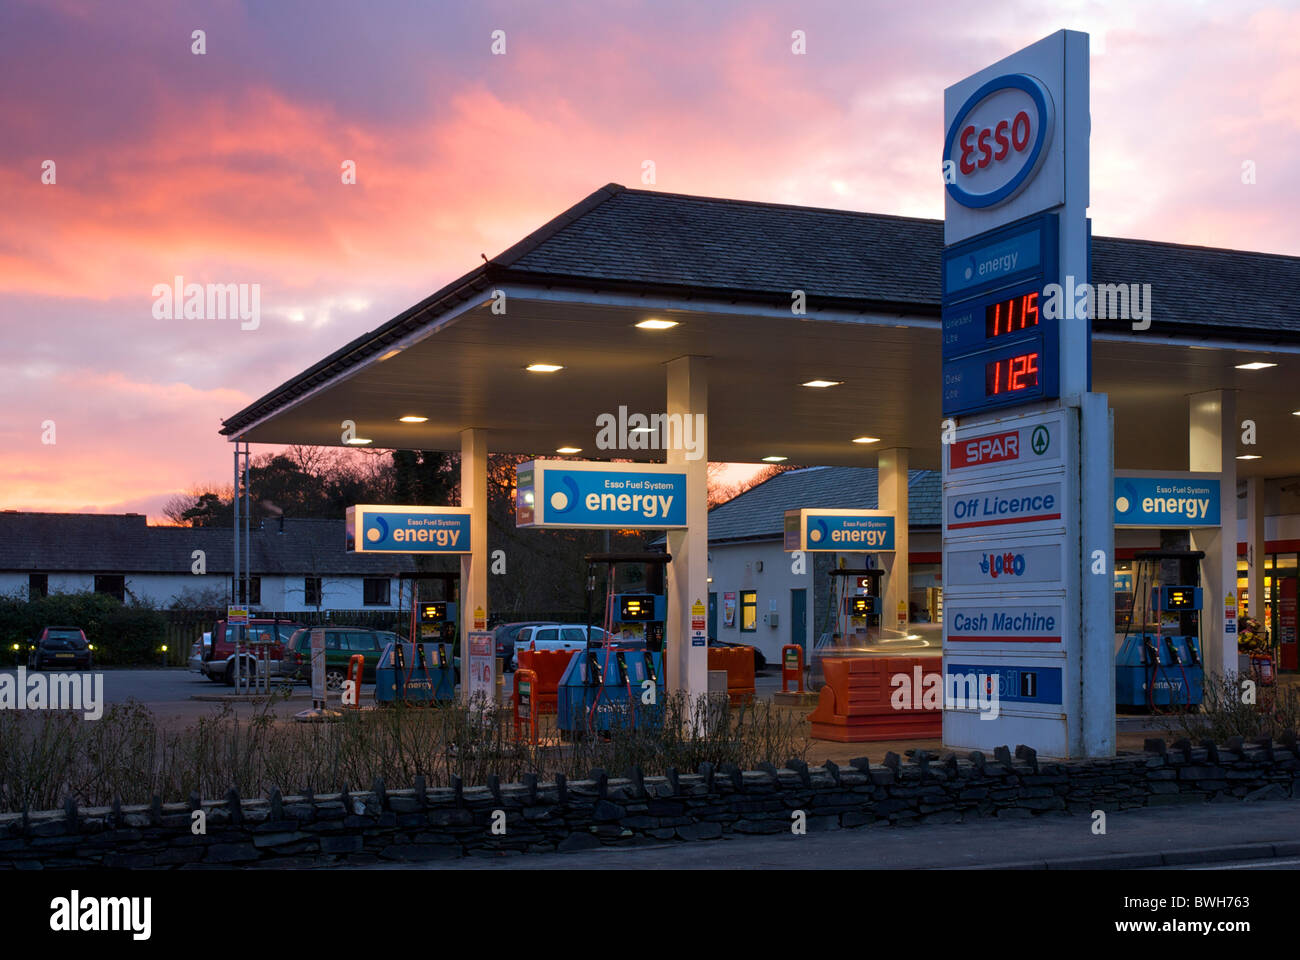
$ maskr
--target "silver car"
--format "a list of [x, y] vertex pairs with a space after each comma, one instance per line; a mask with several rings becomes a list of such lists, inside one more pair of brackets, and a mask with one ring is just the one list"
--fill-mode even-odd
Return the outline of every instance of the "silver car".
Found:
[[192, 644], [188, 664], [189, 671], [201, 674], [204, 660], [204, 654], [211, 645], [211, 631], [202, 633], [202, 639]]
[[522, 628], [517, 635], [511, 665], [513, 670], [518, 668], [518, 653], [523, 650], [575, 650], [586, 649], [588, 645], [587, 636], [590, 628], [592, 638], [599, 642], [603, 641], [605, 634], [602, 628], [594, 626], [589, 628], [582, 624], [549, 624]]

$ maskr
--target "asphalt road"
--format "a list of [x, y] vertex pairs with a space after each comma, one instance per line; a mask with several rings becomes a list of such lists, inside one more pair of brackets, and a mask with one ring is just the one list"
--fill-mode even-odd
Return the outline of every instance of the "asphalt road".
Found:
[[[103, 676], [103, 694], [106, 705], [119, 704], [133, 699], [143, 703], [160, 719], [187, 721], [212, 714], [222, 708], [216, 701], [193, 699], [196, 695], [209, 698], [233, 694], [234, 689], [182, 668], [139, 668], [135, 669], [107, 669], [100, 671]], [[287, 715], [310, 706], [310, 687], [305, 684], [296, 684], [291, 699], [274, 707], [275, 713]], [[252, 712], [256, 707], [249, 703], [236, 703], [235, 708], [239, 714]], [[366, 702], [373, 696], [373, 684], [364, 684], [361, 699]], [[5, 667], [0, 673], [14, 674], [14, 667]], [[331, 694], [329, 699], [336, 700], [339, 695]]]
[[601, 870], [904, 869], [1181, 869], [1192, 868], [1221, 869], [1296, 868], [1300, 863], [1300, 800], [1143, 808], [1109, 814], [1106, 835], [1093, 835], [1091, 818], [1061, 815], [1022, 820], [975, 819], [965, 823], [912, 827], [876, 826], [795, 836], [765, 836], [631, 848], [609, 848], [565, 854], [522, 855], [413, 864], [382, 864], [332, 869], [527, 870]]

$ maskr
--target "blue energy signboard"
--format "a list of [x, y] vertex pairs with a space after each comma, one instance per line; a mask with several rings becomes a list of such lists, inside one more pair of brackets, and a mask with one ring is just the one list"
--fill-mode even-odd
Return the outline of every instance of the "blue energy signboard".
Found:
[[946, 416], [962, 415], [1059, 396], [1059, 320], [1044, 315], [1048, 284], [1057, 282], [1059, 224], [1055, 213], [1033, 217], [944, 249], [942, 270], [943, 300], [942, 412]]
[[1114, 525], [1119, 526], [1139, 526], [1174, 528], [1220, 526], [1220, 481], [1216, 478], [1203, 478], [1184, 476], [1116, 476], [1114, 480]]
[[357, 505], [346, 509], [346, 550], [358, 553], [467, 554], [471, 552], [470, 508], [372, 505]]
[[880, 511], [861, 510], [798, 509], [785, 512], [784, 549], [788, 551], [886, 552], [895, 550], [895, 518]]
[[516, 522], [518, 527], [641, 529], [681, 528], [686, 526], [686, 474], [684, 470], [653, 464], [620, 464], [532, 461], [516, 467]]

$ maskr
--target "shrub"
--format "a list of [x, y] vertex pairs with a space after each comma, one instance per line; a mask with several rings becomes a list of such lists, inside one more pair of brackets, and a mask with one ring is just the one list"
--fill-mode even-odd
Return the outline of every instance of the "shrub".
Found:
[[693, 701], [679, 695], [666, 700], [664, 723], [659, 729], [616, 729], [607, 736], [587, 736], [575, 743], [528, 745], [514, 742], [512, 714], [480, 699], [467, 706], [456, 702], [428, 708], [398, 706], [372, 711], [347, 711], [337, 723], [303, 724], [278, 720], [269, 709], [279, 698], [269, 698], [251, 719], [240, 719], [229, 707], [173, 733], [163, 729], [148, 708], [135, 702], [110, 706], [99, 721], [87, 721], [78, 713], [0, 711], [0, 812], [57, 808], [69, 794], [82, 806], [104, 806], [119, 796], [124, 803], [145, 803], [155, 794], [167, 802], [186, 800], [192, 791], [206, 798], [221, 797], [232, 784], [246, 797], [267, 796], [271, 790], [329, 792], [345, 783], [366, 790], [380, 776], [390, 789], [410, 788], [421, 774], [429, 786], [448, 785], [455, 774], [467, 785], [483, 785], [492, 774], [509, 783], [531, 772], [546, 780], [560, 773], [576, 779], [599, 767], [618, 777], [635, 763], [648, 775], [661, 775], [671, 766], [688, 773], [704, 761], [750, 769], [765, 761], [781, 765], [790, 757], [804, 758], [807, 746], [799, 721], [764, 704], [732, 711], [704, 696]]
[[154, 662], [166, 629], [165, 618], [150, 605], [136, 602], [125, 604], [106, 594], [90, 592], [56, 593], [30, 601], [20, 595], [0, 598], [0, 642], [7, 652], [13, 643], [21, 643], [24, 658], [27, 646], [45, 626], [63, 625], [80, 627], [95, 647], [96, 661], [103, 664], [129, 664]]
[[[1248, 739], [1264, 737], [1278, 738], [1286, 732], [1300, 733], [1300, 691], [1295, 687], [1263, 686], [1254, 678], [1240, 676], [1233, 671], [1226, 675], [1212, 674], [1205, 678], [1203, 701], [1199, 712], [1180, 714], [1166, 723], [1166, 728], [1196, 742], [1206, 738], [1221, 743], [1234, 735]], [[1254, 682], [1250, 697], [1246, 696], [1245, 681]]]

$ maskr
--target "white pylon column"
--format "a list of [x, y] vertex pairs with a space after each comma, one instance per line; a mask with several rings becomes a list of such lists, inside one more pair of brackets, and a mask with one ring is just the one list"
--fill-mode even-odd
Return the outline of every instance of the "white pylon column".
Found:
[[[884, 628], [903, 629], [910, 618], [908, 604], [910, 581], [909, 561], [908, 502], [909, 451], [905, 447], [879, 451], [877, 466], [878, 508], [893, 513], [895, 517], [895, 548], [892, 561], [887, 559], [887, 580], [882, 600], [881, 623]], [[899, 624], [900, 609], [904, 623]]]
[[470, 508], [470, 554], [461, 554], [460, 625], [462, 675], [461, 698], [467, 702], [469, 685], [467, 669], [470, 631], [483, 628], [475, 625], [476, 611], [482, 611], [485, 628], [488, 604], [487, 583], [488, 562], [487, 535], [488, 519], [486, 434], [482, 429], [472, 428], [461, 431], [461, 506]]
[[[1204, 648], [1203, 658], [1207, 674], [1237, 672], [1236, 595], [1236, 558], [1237, 528], [1236, 505], [1236, 431], [1235, 392], [1230, 390], [1212, 390], [1189, 396], [1189, 470], [1196, 472], [1211, 472], [1220, 474], [1220, 528], [1194, 528], [1191, 533], [1192, 548], [1206, 552], [1202, 563], [1203, 581], [1202, 640]], [[1228, 609], [1233, 613], [1234, 633], [1225, 632]]]
[[666, 463], [686, 471], [686, 528], [667, 531], [668, 551], [672, 558], [667, 571], [667, 649], [665, 659], [666, 683], [670, 692], [683, 692], [693, 697], [707, 693], [708, 674], [707, 645], [693, 646], [691, 626], [693, 609], [706, 611], [708, 594], [707, 469], [708, 457], [707, 375], [704, 357], [686, 356], [667, 363], [667, 410], [670, 424], [676, 415], [684, 419], [701, 413], [698, 443], [689, 460], [683, 444], [669, 444]]

